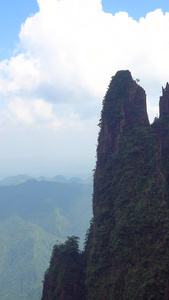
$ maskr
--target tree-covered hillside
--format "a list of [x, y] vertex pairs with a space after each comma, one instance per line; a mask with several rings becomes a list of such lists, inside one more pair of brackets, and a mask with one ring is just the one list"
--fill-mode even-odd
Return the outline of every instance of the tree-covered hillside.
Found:
[[67, 237], [75, 232], [81, 239], [81, 248], [82, 248], [86, 230], [91, 218], [91, 205], [92, 183], [71, 183], [67, 182], [63, 183], [51, 181], [37, 181], [32, 179], [20, 184], [9, 186], [0, 186], [0, 283], [0, 299], [7, 300], [39, 300], [42, 293], [42, 283], [45, 271], [48, 267], [53, 245], [58, 241], [63, 242]]
[[[24, 220], [17, 216], [13, 216], [5, 219], [0, 222], [0, 254], [1, 252], [0, 261], [0, 299], [6, 300], [19, 299], [27, 299], [36, 300], [40, 298], [42, 276], [45, 267], [48, 268], [49, 260], [54, 243], [56, 243], [56, 236], [52, 235], [48, 233], [38, 226]], [[29, 297], [31, 292], [31, 298]]]

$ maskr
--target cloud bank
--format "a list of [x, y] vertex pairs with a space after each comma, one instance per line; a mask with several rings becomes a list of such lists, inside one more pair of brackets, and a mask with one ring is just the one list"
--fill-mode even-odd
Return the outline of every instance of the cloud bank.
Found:
[[[47, 142], [52, 148], [52, 143], [61, 144], [65, 150], [56, 151], [58, 157], [65, 151], [65, 155], [70, 155], [75, 162], [75, 155], [79, 160], [83, 157], [76, 153], [76, 149], [84, 155], [82, 148], [87, 147], [85, 162], [89, 156], [94, 154], [97, 131], [96, 125], [100, 115], [101, 103], [112, 75], [121, 69], [130, 69], [134, 78], [140, 78], [140, 84], [146, 90], [148, 99], [148, 109], [151, 120], [158, 114], [158, 100], [161, 92], [161, 88], [169, 79], [169, 60], [168, 56], [169, 50], [169, 13], [164, 14], [159, 9], [149, 13], [138, 22], [134, 20], [125, 12], [119, 12], [114, 15], [103, 12], [101, 0], [38, 0], [39, 12], [28, 18], [22, 26], [19, 35], [20, 42], [15, 50], [15, 54], [11, 59], [0, 62], [0, 97], [1, 101], [0, 112], [0, 127], [1, 133], [9, 131], [17, 136], [16, 130], [32, 135], [32, 142], [34, 142], [35, 132], [43, 132], [44, 136], [55, 131], [55, 139]], [[66, 146], [67, 135], [77, 142], [73, 147], [70, 140], [69, 146], [76, 155], [70, 154]], [[43, 147], [47, 147], [44, 138]], [[77, 146], [79, 140], [82, 147]], [[46, 149], [44, 156], [49, 154]], [[89, 159], [89, 164], [95, 159]]]

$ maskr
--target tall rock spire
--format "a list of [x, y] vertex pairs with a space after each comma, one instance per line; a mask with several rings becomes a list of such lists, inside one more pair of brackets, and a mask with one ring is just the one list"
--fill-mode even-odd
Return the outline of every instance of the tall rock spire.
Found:
[[162, 88], [162, 96], [160, 98], [160, 118], [162, 118], [166, 116], [169, 116], [169, 86], [168, 81], [165, 88]]
[[[97, 152], [97, 160], [94, 178], [93, 211], [94, 218], [92, 223], [86, 248], [87, 256], [86, 281], [87, 285], [87, 300], [143, 300], [153, 300], [169, 299], [169, 194], [168, 190], [169, 184], [168, 176], [169, 172], [168, 153], [169, 129], [157, 120], [153, 126], [149, 124], [146, 108], [146, 96], [144, 90], [133, 80], [129, 71], [119, 71], [112, 79], [103, 103], [103, 108], [101, 116]], [[168, 111], [168, 102], [169, 89], [167, 84], [160, 101], [162, 117]]]
[[112, 151], [116, 151], [118, 147], [118, 141], [123, 129], [123, 125], [128, 125], [131, 129], [135, 126], [139, 125], [148, 126], [149, 124], [146, 107], [146, 96], [145, 92], [132, 78], [131, 73], [127, 70], [123, 71], [118, 71], [111, 81], [107, 92], [103, 102], [104, 106], [101, 115], [101, 119], [100, 126], [101, 124], [101, 129], [99, 137], [98, 152]]
[[103, 108], [101, 114], [100, 127], [101, 127], [98, 139], [97, 156], [97, 161], [95, 174], [94, 179], [94, 191], [93, 207], [98, 200], [97, 194], [98, 180], [101, 168], [102, 165], [106, 165], [106, 161], [109, 155], [113, 153], [118, 151], [120, 138], [123, 132], [128, 131], [132, 131], [134, 128], [139, 126], [148, 127], [149, 123], [146, 106], [146, 95], [144, 89], [135, 82], [132, 78], [130, 71], [126, 70], [122, 71], [118, 71], [115, 76], [113, 76], [104, 99], [103, 102]]

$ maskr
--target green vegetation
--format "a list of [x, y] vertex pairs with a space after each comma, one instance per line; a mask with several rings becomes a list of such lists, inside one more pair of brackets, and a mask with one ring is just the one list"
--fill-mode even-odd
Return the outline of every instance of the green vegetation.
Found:
[[57, 244], [54, 246], [51, 260], [49, 269], [46, 271], [44, 283], [43, 293], [42, 300], [44, 299], [53, 300], [57, 299], [74, 300], [83, 300], [84, 292], [84, 284], [83, 286], [84, 278], [84, 259], [83, 254], [79, 251], [78, 242], [78, 238], [74, 236], [68, 238], [64, 244]]
[[[166, 112], [150, 126], [147, 116], [145, 91], [133, 80], [129, 71], [119, 71], [112, 79], [103, 102], [103, 107], [99, 126], [101, 127], [98, 139], [97, 160], [94, 178], [93, 213], [93, 218], [87, 233], [84, 252], [85, 262], [84, 300], [154, 300], [169, 299], [169, 155], [169, 110], [169, 99], [166, 99], [167, 91], [165, 98], [161, 98], [161, 109]], [[52, 269], [58, 260], [53, 252], [50, 267], [47, 273], [48, 277], [47, 283], [55, 281], [54, 291], [60, 288], [60, 283], [58, 279], [64, 265], [64, 260], [57, 269], [56, 276], [52, 280]], [[50, 298], [45, 277], [45, 294], [42, 300], [59, 300], [68, 298], [61, 298], [61, 294], [55, 294], [55, 298]], [[63, 283], [67, 292], [67, 275], [69, 275], [69, 263], [68, 263]], [[65, 250], [68, 258], [69, 251]]]
[[[92, 184], [72, 183], [67, 182], [63, 183], [44, 181], [29, 180], [21, 184], [17, 184], [13, 186], [0, 186], [0, 256], [0, 299], [7, 300], [39, 300], [42, 294], [42, 282], [45, 272], [48, 267], [53, 246], [58, 239], [62, 243], [69, 236], [74, 232], [81, 238], [80, 243], [80, 247], [82, 248], [86, 230], [88, 226], [91, 215], [91, 204]], [[83, 210], [83, 217], [80, 215]], [[6, 183], [12, 180], [6, 180]], [[16, 183], [17, 179], [12, 181]]]
[[[130, 80], [130, 72], [125, 72], [119, 81], [119, 74], [113, 78], [104, 101], [102, 113], [97, 158], [97, 165], [95, 177], [96, 181], [94, 195], [94, 224], [91, 228], [87, 248], [87, 276], [86, 283], [88, 290], [87, 300], [101, 299], [108, 300], [124, 299], [128, 300], [147, 299], [168, 299], [169, 257], [169, 208], [168, 187], [169, 161], [168, 157], [169, 149], [169, 125], [168, 120], [158, 120], [152, 125], [148, 125], [144, 102], [144, 91], [141, 95], [140, 87]], [[105, 135], [105, 124], [111, 128], [107, 135], [107, 139], [114, 138], [114, 145], [109, 143], [107, 149], [103, 146], [107, 143]], [[120, 80], [126, 80], [123, 85]], [[108, 149], [111, 145], [112, 150]]]
[[0, 299], [7, 300], [29, 299], [29, 295], [33, 290], [33, 296], [31, 299], [40, 299], [42, 286], [41, 282], [44, 274], [44, 268], [48, 268], [49, 259], [53, 246], [56, 241], [56, 237], [48, 233], [36, 225], [25, 221], [17, 216], [14, 216], [9, 218], [5, 219], [0, 222], [0, 254], [1, 252], [0, 261]]

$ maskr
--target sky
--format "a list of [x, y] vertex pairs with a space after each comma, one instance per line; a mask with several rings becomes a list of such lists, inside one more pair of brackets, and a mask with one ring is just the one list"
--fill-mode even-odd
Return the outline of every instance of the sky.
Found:
[[151, 123], [158, 114], [158, 106], [161, 89], [169, 79], [169, 1], [144, 1], [74, 0], [8, 0], [0, 2], [0, 140], [0, 178], [24, 173], [33, 176], [45, 175], [50, 177], [60, 173], [69, 176], [87, 176], [95, 168], [98, 125], [103, 99], [112, 76], [119, 70], [126, 69], [130, 70], [134, 79], [139, 78], [140, 84], [146, 91], [148, 112]]

